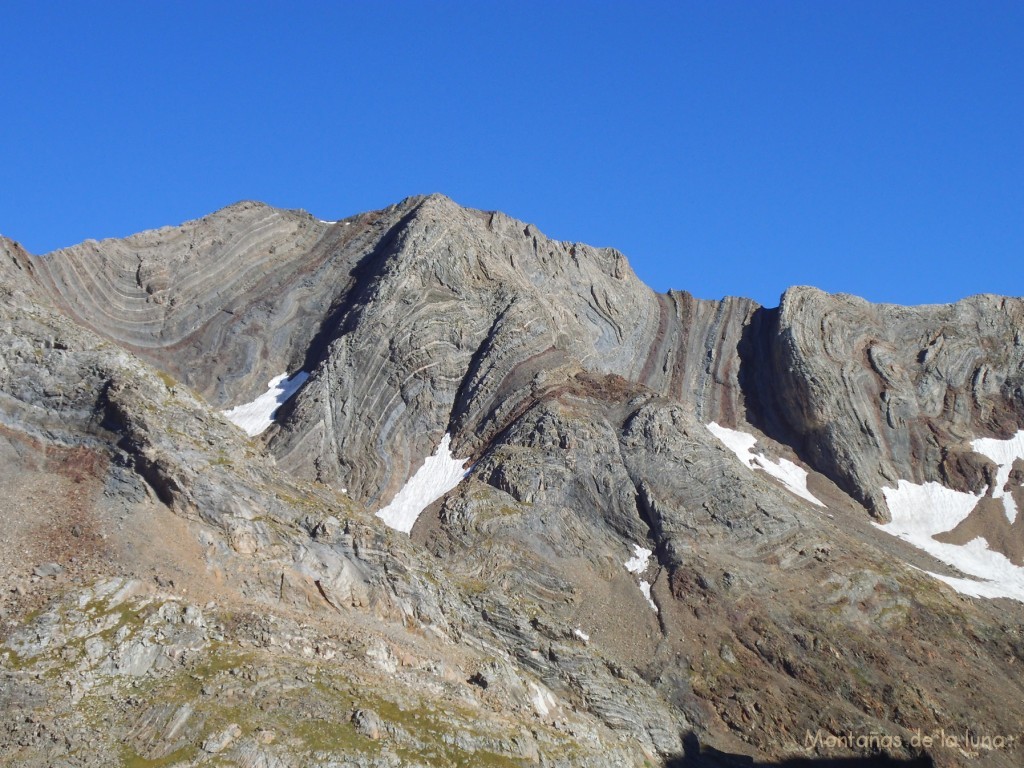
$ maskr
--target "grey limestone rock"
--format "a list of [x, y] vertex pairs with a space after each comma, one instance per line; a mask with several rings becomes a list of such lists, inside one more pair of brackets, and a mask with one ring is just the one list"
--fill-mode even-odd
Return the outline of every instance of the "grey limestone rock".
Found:
[[975, 296], [952, 305], [911, 307], [872, 304], [851, 296], [832, 296], [815, 289], [797, 287], [787, 292], [778, 311], [777, 331], [771, 347], [775, 401], [787, 435], [808, 462], [829, 476], [877, 515], [885, 517], [888, 512], [880, 489], [902, 479], [918, 482], [946, 480], [961, 490], [979, 490], [980, 468], [949, 472], [950, 456], [963, 452], [970, 438], [989, 436], [1008, 438], [1020, 427], [1024, 404], [1024, 347], [1020, 341], [1024, 321], [1024, 300], [993, 296]]
[[[713, 301], [647, 289], [616, 250], [555, 241], [505, 214], [464, 209], [438, 194], [331, 223], [255, 203], [239, 203], [198, 221], [36, 257], [0, 238], [0, 482], [10, 505], [0, 557], [10, 576], [1, 653], [0, 703], [65, 715], [78, 748], [53, 739], [48, 725], [1, 719], [0, 748], [30, 764], [59, 763], [74, 751], [81, 765], [102, 765], [123, 748], [146, 760], [228, 760], [243, 765], [389, 765], [413, 755], [426, 766], [495, 759], [565, 766], [643, 765], [680, 756], [689, 733], [733, 753], [773, 759], [813, 753], [799, 738], [806, 731], [910, 733], [984, 726], [992, 733], [1020, 732], [1024, 690], [1007, 665], [1023, 658], [1020, 604], [965, 599], [918, 571], [942, 568], [871, 525], [888, 514], [883, 491], [902, 479], [992, 495], [996, 467], [969, 447], [974, 437], [1008, 437], [1024, 425], [1024, 303], [985, 295], [944, 306], [904, 308], [794, 287], [774, 310], [739, 297]], [[447, 435], [471, 468], [465, 480], [422, 512], [410, 536], [391, 531], [376, 516]], [[261, 395], [271, 377], [302, 370], [311, 376], [263, 435], [250, 439], [216, 412]], [[707, 427], [712, 422], [747, 433], [767, 460], [785, 458], [804, 470], [820, 507], [740, 460]], [[129, 709], [110, 708], [114, 693], [159, 680], [161, 692]], [[1008, 557], [1024, 558], [1024, 539], [1008, 524], [989, 536]], [[65, 573], [22, 587], [40, 563], [59, 563]], [[980, 510], [956, 541], [1003, 517]], [[985, 765], [1018, 765], [1019, 752], [993, 751]], [[1020, 505], [1024, 461], [1005, 484]], [[937, 751], [936, 765], [957, 765], [959, 756]]]

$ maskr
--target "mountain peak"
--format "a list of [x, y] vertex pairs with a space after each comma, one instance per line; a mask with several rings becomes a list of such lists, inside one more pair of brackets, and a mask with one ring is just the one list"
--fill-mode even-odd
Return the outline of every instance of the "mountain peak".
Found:
[[[378, 766], [379, 742], [429, 764], [540, 761], [606, 768], [675, 761], [692, 738], [774, 761], [813, 749], [792, 734], [867, 732], [899, 734], [886, 754], [909, 759], [914, 731], [1013, 733], [1024, 716], [1020, 686], [1006, 671], [1024, 614], [1024, 300], [981, 297], [932, 308], [879, 305], [805, 286], [788, 289], [776, 310], [746, 299], [698, 300], [684, 292], [655, 293], [638, 280], [619, 251], [557, 241], [504, 214], [462, 208], [443, 195], [425, 195], [335, 223], [246, 200], [185, 224], [31, 257], [0, 239], [0, 275], [10, 301], [0, 302], [0, 491], [8, 501], [0, 557], [13, 622], [0, 637], [0, 698], [15, 703], [0, 714], [0, 734], [38, 764], [69, 762], [61, 744], [76, 744], [98, 766], [135, 754], [146, 761], [224, 759], [298, 765], [325, 758]], [[126, 675], [147, 680], [136, 708], [111, 708]], [[68, 723], [74, 740], [37, 738], [37, 724]], [[75, 718], [85, 705], [105, 724], [101, 734]], [[51, 713], [23, 729], [23, 702]], [[1012, 768], [1017, 753], [992, 749], [991, 765]]]

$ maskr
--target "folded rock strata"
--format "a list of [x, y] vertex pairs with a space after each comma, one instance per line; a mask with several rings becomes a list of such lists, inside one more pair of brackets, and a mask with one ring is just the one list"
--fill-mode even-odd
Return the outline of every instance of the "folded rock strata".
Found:
[[[34, 257], [9, 240], [0, 241], [4, 347], [0, 376], [5, 452], [17, 469], [0, 476], [12, 493], [53, 474], [45, 457], [72, 452], [92, 495], [77, 505], [109, 538], [174, 529], [180, 546], [158, 561], [183, 565], [173, 585], [144, 600], [188, 602], [181, 583], [278, 622], [313, 621], [321, 632], [374, 638], [366, 652], [380, 671], [368, 679], [356, 664], [316, 656], [316, 672], [370, 686], [348, 722], [367, 766], [382, 757], [368, 745], [381, 743], [433, 765], [453, 764], [381, 699], [396, 674], [407, 699], [421, 685], [431, 708], [483, 707], [509, 727], [504, 742], [454, 741], [461, 751], [556, 765], [623, 765], [678, 756], [688, 732], [725, 750], [771, 759], [814, 752], [804, 733], [885, 732], [906, 737], [894, 756], [913, 756], [909, 736], [917, 729], [1022, 733], [1024, 690], [1009, 666], [1022, 657], [1020, 602], [968, 599], [922, 572], [957, 573], [872, 524], [889, 519], [885, 488], [933, 482], [982, 499], [952, 538], [960, 545], [977, 536], [1019, 566], [1024, 548], [1023, 520], [999, 517], [1021, 493], [1024, 462], [1003, 467], [971, 446], [979, 438], [1008, 439], [1024, 426], [1024, 302], [982, 295], [952, 305], [904, 308], [793, 287], [773, 309], [739, 297], [713, 301], [647, 289], [618, 251], [555, 241], [504, 214], [469, 210], [435, 194], [334, 223], [245, 202], [194, 222]], [[271, 721], [221, 722], [214, 707], [177, 694], [151, 701], [143, 722], [108, 712], [113, 730], [84, 753], [97, 761], [116, 741], [149, 760], [181, 752], [302, 763], [315, 740], [269, 748], [261, 740]], [[85, 643], [85, 678], [100, 692], [117, 683], [120, 662], [168, 685], [176, 671], [214, 664], [231, 626], [222, 614], [193, 650], [132, 651], [127, 632], [118, 647]], [[389, 530], [376, 516], [447, 436], [455, 456], [469, 457], [467, 478], [423, 510], [409, 537]], [[70, 675], [48, 649], [84, 620], [61, 602], [5, 641], [19, 664], [0, 693], [27, 704], [55, 698], [15, 672], [40, 664]], [[270, 379], [302, 370], [310, 377], [262, 435], [251, 441], [218, 413], [262, 395]], [[710, 422], [757, 437], [756, 451], [806, 470], [816, 505], [736, 456], [707, 426]], [[152, 579], [153, 555], [139, 550], [96, 556], [85, 571], [55, 577], [53, 587], [92, 589], [87, 578]], [[290, 673], [306, 644], [259, 660]], [[1003, 748], [985, 754], [986, 765], [1017, 765], [1020, 752]], [[936, 765], [960, 764], [960, 751], [931, 750]], [[17, 754], [45, 761], [51, 753], [35, 742]], [[15, 540], [32, 526], [10, 513]], [[627, 569], [638, 548], [651, 556]]]

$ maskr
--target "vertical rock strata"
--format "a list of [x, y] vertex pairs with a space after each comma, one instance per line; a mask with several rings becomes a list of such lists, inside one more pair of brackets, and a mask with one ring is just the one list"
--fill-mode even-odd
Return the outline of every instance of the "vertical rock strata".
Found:
[[964, 444], [977, 435], [1009, 437], [1020, 427], [1024, 408], [1024, 301], [994, 296], [975, 296], [951, 305], [914, 307], [874, 305], [852, 296], [832, 296], [812, 288], [794, 288], [784, 295], [779, 314], [779, 327], [772, 344], [774, 400], [798, 452], [815, 468], [827, 475], [879, 516], [887, 514], [881, 487], [893, 487], [900, 478], [917, 482], [942, 481], [960, 490], [981, 491], [986, 484], [983, 468], [964, 466], [959, 457], [972, 452]]
[[[1001, 469], [1005, 489], [994, 489], [998, 465], [970, 446], [979, 437], [1007, 439], [1024, 426], [1024, 300], [982, 295], [944, 306], [897, 307], [798, 286], [785, 292], [777, 309], [737, 297], [714, 301], [648, 289], [616, 250], [554, 240], [504, 214], [469, 210], [434, 194], [333, 223], [255, 203], [240, 203], [196, 221], [116, 240], [86, 243], [37, 258], [0, 238], [0, 282], [9, 301], [0, 330], [10, 344], [0, 367], [1, 429], [65, 447], [82, 444], [109, 463], [108, 494], [152, 492], [203, 544], [207, 566], [262, 606], [285, 602], [343, 627], [436, 640], [457, 659], [474, 702], [485, 691], [522, 722], [535, 717], [550, 748], [567, 712], [593, 766], [680, 756], [686, 731], [738, 753], [772, 758], [827, 753], [802, 743], [805, 731], [902, 733], [978, 727], [1009, 734], [1024, 730], [1024, 689], [1006, 665], [1023, 660], [1020, 604], [965, 599], [919, 572], [943, 567], [871, 525], [888, 517], [885, 492], [902, 480], [992, 496], [947, 539], [963, 545], [978, 536], [1019, 565], [1024, 523], [1006, 517], [1023, 496], [1024, 460]], [[408, 538], [385, 529], [374, 514], [388, 503], [448, 434], [454, 456], [471, 456], [471, 472], [456, 488], [423, 511]], [[274, 377], [302, 370], [311, 376], [262, 436], [251, 442], [211, 412], [254, 400]], [[818, 508], [733, 453], [705, 426], [712, 422], [756, 436], [758, 450], [806, 470]], [[412, 737], [364, 707], [350, 721], [363, 739]], [[224, 749], [246, 734], [225, 725], [196, 744]], [[393, 673], [403, 667], [375, 646], [366, 656]], [[995, 751], [986, 765], [1018, 765], [1020, 752]], [[537, 749], [514, 740], [500, 753], [537, 757]], [[625, 749], [601, 761], [602, 745], [619, 740]], [[959, 757], [933, 752], [938, 765], [956, 765]], [[13, 457], [28, 438], [6, 436]]]

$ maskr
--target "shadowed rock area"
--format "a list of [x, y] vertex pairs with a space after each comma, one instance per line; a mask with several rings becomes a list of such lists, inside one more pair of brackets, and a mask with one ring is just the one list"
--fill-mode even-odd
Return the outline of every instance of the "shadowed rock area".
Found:
[[[788, 290], [776, 309], [738, 298], [710, 301], [647, 289], [618, 251], [550, 240], [531, 225], [432, 195], [333, 223], [255, 203], [239, 203], [195, 222], [36, 256], [0, 238], [0, 438], [4, 580], [0, 754], [11, 765], [110, 765], [112, 760], [189, 765], [863, 765], [1017, 766], [1024, 723], [1022, 603], [967, 597], [939, 580], [963, 574], [875, 525], [891, 518], [886, 495], [902, 481], [977, 496], [966, 515], [934, 539], [961, 549], [975, 541], [1021, 565], [1021, 517], [1008, 518], [1024, 496], [1024, 460], [1005, 468], [971, 446], [979, 438], [1009, 439], [1024, 426], [1024, 301], [981, 295], [952, 305], [904, 308], [799, 287]], [[455, 457], [468, 457], [465, 479], [425, 507], [408, 537], [376, 517], [449, 434]], [[250, 439], [220, 413], [264, 393], [271, 378], [300, 371], [311, 374], [266, 432]], [[954, 747], [911, 748], [915, 732], [973, 734]], [[827, 735], [887, 734], [886, 747], [867, 750]]]
[[869, 757], [853, 758], [796, 758], [772, 762], [756, 761], [748, 756], [726, 753], [701, 744], [697, 736], [691, 733], [684, 737], [685, 754], [681, 756], [668, 759], [664, 764], [666, 768], [877, 768], [932, 768], [934, 762], [926, 755], [904, 760], [876, 754]]

